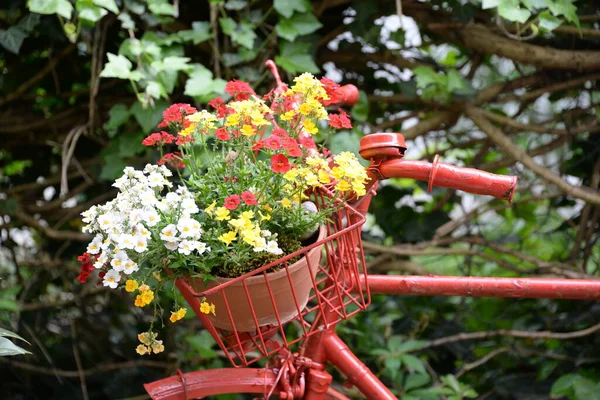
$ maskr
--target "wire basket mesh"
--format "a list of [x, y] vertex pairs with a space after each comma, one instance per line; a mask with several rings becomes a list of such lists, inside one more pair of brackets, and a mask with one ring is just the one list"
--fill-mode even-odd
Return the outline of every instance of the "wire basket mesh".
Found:
[[[364, 255], [361, 239], [361, 228], [365, 221], [364, 216], [345, 203], [340, 202], [340, 209], [331, 215], [321, 228], [315, 242], [287, 256], [237, 278], [221, 280], [204, 287], [204, 282], [180, 278], [175, 284], [234, 367], [243, 367], [298, 344], [321, 329], [330, 327], [365, 309], [370, 304], [370, 295], [365, 286], [361, 286], [361, 274], [366, 279]], [[200, 313], [200, 300], [204, 298], [216, 305], [216, 316]], [[318, 206], [328, 194], [323, 190], [313, 194], [313, 199]]]

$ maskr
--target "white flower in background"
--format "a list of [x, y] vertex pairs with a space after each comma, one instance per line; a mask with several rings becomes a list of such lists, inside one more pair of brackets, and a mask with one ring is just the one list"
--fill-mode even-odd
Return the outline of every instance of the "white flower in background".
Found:
[[158, 202], [158, 201], [154, 192], [155, 191], [149, 190], [143, 190], [139, 195], [139, 199], [143, 206], [155, 206]]
[[177, 237], [176, 240], [172, 241], [167, 241], [163, 242], [164, 246], [169, 250], [171, 250], [173, 251], [178, 249], [179, 244], [179, 240]]
[[153, 172], [151, 173], [150, 173], [147, 179], [148, 179], [148, 185], [153, 188], [157, 187], [161, 187], [163, 186], [168, 182], [164, 179], [166, 178], [161, 174], [157, 172]]
[[257, 238], [254, 243], [254, 246], [253, 251], [255, 252], [259, 252], [266, 251], [267, 247], [267, 244], [265, 239], [263, 238]]
[[134, 228], [135, 235], [137, 236], [141, 236], [147, 239], [151, 238], [150, 237], [150, 231], [147, 230], [145, 226], [141, 224], [137, 224]]
[[181, 196], [178, 194], [174, 192], [168, 192], [164, 199], [172, 208], [176, 208], [174, 206], [179, 203], [180, 203], [181, 199]]
[[117, 288], [119, 282], [121, 278], [119, 272], [111, 268], [104, 276], [103, 282], [103, 286], [107, 286], [113, 289]]
[[144, 222], [146, 222], [149, 227], [153, 227], [154, 226], [160, 221], [160, 217], [156, 210], [154, 209], [150, 209], [145, 213]]
[[174, 224], [170, 224], [163, 228], [161, 232], [161, 236], [160, 236], [163, 241], [170, 242], [177, 241], [179, 240], [176, 235], [177, 235], [177, 229], [175, 225]]
[[122, 271], [125, 267], [125, 265], [129, 260], [128, 256], [127, 255], [124, 251], [120, 250], [116, 252], [116, 253], [110, 264], [114, 269], [114, 270], [118, 272]]
[[203, 242], [196, 241], [195, 247], [199, 254], [202, 254], [206, 252], [210, 252], [211, 250], [211, 248], [205, 245], [207, 244]]
[[189, 217], [189, 215], [185, 215], [179, 219], [177, 224], [177, 228], [181, 234], [181, 238], [199, 238], [201, 233], [200, 224], [199, 222]]
[[132, 226], [137, 224], [143, 220], [145, 216], [145, 212], [143, 210], [139, 209], [133, 209], [129, 215], [129, 224]]
[[100, 252], [102, 244], [102, 236], [98, 234], [94, 238], [89, 244], [87, 248], [87, 252], [90, 254], [97, 254]]
[[129, 249], [133, 249], [134, 247], [134, 239], [133, 235], [129, 234], [119, 234], [117, 238], [117, 246], [120, 248]]
[[94, 264], [93, 263], [94, 268], [98, 269], [102, 268], [107, 261], [108, 261], [106, 255], [103, 253], [102, 252], [96, 260]]
[[183, 213], [188, 214], [194, 214], [199, 212], [199, 209], [196, 204], [193, 198], [185, 198], [181, 203], [181, 209]]
[[147, 239], [144, 235], [137, 234], [134, 239], [134, 249], [137, 253], [141, 253], [147, 250], [148, 249], [147, 244]]
[[113, 228], [115, 223], [114, 213], [106, 213], [98, 217], [98, 223], [101, 229], [107, 232]]
[[283, 252], [278, 246], [277, 242], [275, 241], [270, 241], [267, 243], [266, 250], [266, 251], [273, 254], [278, 255], [282, 254]]
[[92, 206], [89, 210], [82, 212], [81, 215], [83, 216], [82, 221], [87, 224], [90, 224], [95, 221], [97, 214], [97, 208], [96, 206]]
[[267, 230], [263, 230], [262, 229], [261, 234], [263, 237], [268, 237], [272, 236], [272, 235], [271, 231]]
[[131, 260], [128, 260], [125, 264], [123, 271], [126, 275], [130, 275], [130, 274], [139, 270], [137, 263]]
[[193, 250], [194, 250], [193, 241], [186, 240], [182, 240], [179, 244], [178, 248], [178, 252], [185, 255], [190, 255]]

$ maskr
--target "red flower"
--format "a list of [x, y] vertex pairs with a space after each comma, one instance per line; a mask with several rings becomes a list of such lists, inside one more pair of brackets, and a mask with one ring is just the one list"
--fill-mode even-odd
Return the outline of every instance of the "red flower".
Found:
[[338, 109], [338, 110], [340, 114], [339, 115], [335, 114], [330, 114], [329, 119], [329, 125], [335, 128], [340, 129], [344, 128], [351, 129], [352, 127], [350, 119], [348, 118], [348, 114], [341, 109]]
[[289, 136], [288, 134], [284, 129], [280, 128], [275, 128], [272, 133], [272, 136], [274, 136], [284, 139], [282, 138], [286, 138]]
[[238, 206], [240, 203], [240, 197], [237, 195], [231, 195], [224, 200], [224, 207], [230, 210], [235, 210]]
[[239, 182], [237, 181], [239, 180], [235, 177], [225, 177], [224, 180], [225, 183], [229, 182], [230, 180], [235, 183]]
[[263, 147], [263, 142], [261, 141], [257, 141], [253, 144], [252, 149], [254, 151], [258, 151], [262, 149]]
[[221, 97], [218, 97], [208, 102], [208, 105], [214, 108], [217, 112], [217, 117], [221, 118], [225, 117], [228, 113], [227, 106], [226, 108], [225, 103]]
[[284, 155], [282, 154], [278, 154], [273, 156], [270, 160], [272, 165], [271, 166], [272, 171], [279, 173], [284, 173], [290, 170], [291, 166], [290, 166], [288, 158]]
[[194, 142], [194, 138], [190, 135], [191, 136], [180, 136], [180, 134], [177, 138], [176, 142], [175, 144], [179, 146], [180, 145], [187, 143], [191, 143]]
[[315, 149], [317, 148], [315, 143], [313, 139], [310, 137], [303, 135], [301, 135], [298, 140], [298, 141], [303, 147], [311, 149]]
[[264, 140], [263, 139], [264, 146], [265, 148], [273, 150], [279, 150], [281, 147], [281, 140], [276, 136], [270, 136], [270, 137]]
[[171, 144], [175, 140], [175, 136], [163, 131], [159, 132], [153, 133], [147, 137], [141, 143], [146, 146], [152, 146], [154, 145], [161, 146], [165, 144]]
[[226, 92], [232, 96], [234, 96], [235, 101], [243, 100], [247, 100], [250, 95], [255, 95], [254, 91], [247, 82], [244, 82], [233, 79], [233, 80], [228, 82], [225, 87]]
[[342, 100], [338, 93], [339, 91], [340, 85], [330, 79], [323, 77], [320, 81], [323, 85], [324, 88], [329, 98], [329, 100], [322, 101], [324, 105], [337, 104], [342, 103]]
[[298, 145], [292, 147], [287, 150], [288, 151], [288, 155], [294, 157], [299, 157], [303, 155], [302, 151]]
[[185, 116], [196, 113], [197, 109], [188, 104], [180, 103], [176, 103], [167, 108], [163, 113], [164, 120], [157, 126], [160, 128], [166, 127], [170, 124], [183, 123]]
[[222, 140], [230, 140], [231, 138], [231, 137], [227, 131], [226, 128], [223, 127], [221, 128], [216, 129], [215, 134], [216, 138]]
[[100, 271], [98, 277], [99, 275], [99, 280], [97, 284], [99, 286], [103, 285], [102, 284], [103, 279], [106, 273], [105, 271]]
[[184, 168], [185, 166], [186, 165], [182, 162], [181, 153], [179, 152], [174, 152], [172, 153], [168, 153], [163, 156], [157, 163], [158, 165], [162, 165], [167, 164], [173, 167], [178, 168]]
[[256, 205], [257, 203], [255, 196], [250, 192], [248, 191], [244, 191], [241, 195], [242, 199], [246, 205]]
[[85, 252], [80, 256], [78, 257], [78, 261], [81, 262], [81, 268], [79, 276], [77, 278], [81, 283], [85, 283], [90, 274], [94, 271], [94, 268], [90, 253]]

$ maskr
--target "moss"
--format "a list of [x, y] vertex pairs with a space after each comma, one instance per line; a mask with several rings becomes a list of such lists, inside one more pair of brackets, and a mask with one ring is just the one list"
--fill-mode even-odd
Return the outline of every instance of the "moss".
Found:
[[[234, 278], [255, 270], [284, 256], [292, 253], [302, 248], [302, 243], [296, 239], [290, 237], [282, 236], [278, 238], [278, 243], [283, 252], [283, 255], [276, 255], [265, 252], [257, 253], [257, 256], [243, 265], [222, 267], [222, 266], [213, 268], [212, 273], [213, 275], [226, 278]], [[291, 264], [299, 260], [301, 257], [297, 256], [287, 262]], [[270, 272], [275, 272], [281, 268], [277, 265], [267, 271]]]

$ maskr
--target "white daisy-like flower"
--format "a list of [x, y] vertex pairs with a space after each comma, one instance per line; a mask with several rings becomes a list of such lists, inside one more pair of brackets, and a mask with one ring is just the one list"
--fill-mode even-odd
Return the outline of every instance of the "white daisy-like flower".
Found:
[[148, 181], [148, 185], [153, 188], [165, 186], [166, 181], [163, 175], [157, 172], [153, 172], [148, 175], [147, 179]]
[[103, 282], [103, 286], [107, 286], [113, 289], [117, 288], [119, 282], [121, 278], [119, 272], [111, 268], [104, 276]]
[[177, 241], [178, 239], [176, 235], [177, 235], [177, 228], [174, 224], [170, 224], [161, 230], [161, 236], [160, 236], [163, 241], [170, 242]]
[[266, 250], [266, 251], [272, 254], [279, 255], [283, 253], [283, 252], [278, 246], [277, 242], [275, 241], [270, 241], [267, 243]]
[[102, 236], [98, 234], [99, 235], [96, 235], [92, 241], [88, 244], [87, 251], [90, 254], [97, 254], [100, 252], [102, 244]]
[[126, 275], [130, 275], [130, 274], [139, 270], [138, 264], [131, 260], [128, 260], [125, 264], [123, 271]]
[[82, 217], [82, 221], [87, 224], [90, 224], [95, 221], [97, 214], [97, 206], [93, 206], [89, 209], [81, 213]]
[[144, 190], [139, 193], [139, 199], [143, 206], [155, 206], [158, 202], [158, 201], [154, 192], [155, 191], [149, 190]]
[[211, 250], [212, 249], [203, 242], [196, 241], [195, 244], [196, 249], [200, 255], [206, 252], [210, 252]]
[[192, 198], [187, 198], [183, 199], [180, 206], [183, 213], [190, 214], [194, 214], [199, 212], [199, 209], [195, 202]]
[[145, 216], [145, 214], [144, 210], [140, 209], [134, 209], [130, 212], [129, 217], [129, 223], [132, 227], [133, 226], [137, 224], [143, 220]]
[[105, 213], [98, 217], [98, 223], [99, 225], [101, 230], [107, 231], [111, 230], [114, 226], [115, 222], [114, 214], [112, 213]]
[[173, 251], [178, 249], [179, 244], [179, 240], [177, 237], [176, 240], [172, 241], [164, 241], [163, 243], [166, 248]]
[[94, 263], [93, 266], [97, 269], [102, 268], [106, 263], [108, 261], [106, 256], [105, 253], [101, 253]]
[[151, 238], [150, 237], [150, 230], [149, 232], [143, 224], [138, 224], [134, 227], [134, 231], [136, 236], [139, 235], [144, 237], [147, 239]]
[[149, 227], [153, 227], [154, 226], [160, 221], [160, 217], [156, 210], [152, 208], [153, 209], [150, 209], [145, 212], [144, 221]]
[[254, 246], [253, 251], [255, 252], [259, 252], [266, 251], [267, 247], [267, 244], [265, 239], [263, 238], [257, 238], [254, 243]]
[[134, 249], [137, 253], [141, 253], [147, 250], [148, 248], [147, 243], [147, 239], [144, 235], [137, 234], [134, 239]]
[[201, 233], [200, 224], [199, 222], [189, 217], [189, 215], [185, 215], [179, 219], [177, 224], [177, 228], [181, 234], [181, 238], [199, 238]]
[[135, 244], [133, 235], [129, 234], [119, 234], [117, 238], [117, 245], [119, 248], [128, 249], [133, 249]]
[[178, 252], [185, 255], [190, 255], [193, 250], [194, 250], [194, 246], [193, 241], [187, 240], [182, 240], [179, 244], [178, 248]]
[[118, 251], [117, 251], [114, 257], [111, 261], [111, 265], [115, 271], [119, 272], [123, 270], [125, 268], [125, 264], [129, 261], [129, 259], [127, 255], [124, 251], [120, 250]]

